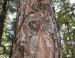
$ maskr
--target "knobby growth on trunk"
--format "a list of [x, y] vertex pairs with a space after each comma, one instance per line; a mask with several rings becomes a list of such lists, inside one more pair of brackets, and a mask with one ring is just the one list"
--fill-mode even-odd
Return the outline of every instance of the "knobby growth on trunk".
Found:
[[56, 23], [54, 19], [53, 5], [52, 0], [18, 0], [17, 11], [17, 18], [16, 23], [17, 21], [16, 28], [16, 32], [15, 36], [16, 35], [14, 40], [13, 41], [13, 47], [12, 51], [13, 50], [12, 54], [12, 58], [59, 58], [59, 52], [58, 37], [59, 37], [57, 28]]

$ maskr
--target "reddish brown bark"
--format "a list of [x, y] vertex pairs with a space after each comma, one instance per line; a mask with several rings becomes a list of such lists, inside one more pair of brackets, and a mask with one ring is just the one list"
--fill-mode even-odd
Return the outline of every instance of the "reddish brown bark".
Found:
[[44, 34], [45, 36], [44, 32], [39, 31], [38, 33], [39, 43], [39, 47], [37, 51], [35, 52], [37, 52], [37, 56], [35, 57], [40, 58], [48, 58], [48, 51], [46, 47], [46, 43], [44, 41]]
[[59, 58], [59, 52], [58, 39], [58, 35], [57, 37], [58, 32], [56, 24], [54, 18], [54, 13], [52, 8], [53, 4], [52, 6], [52, 1], [50, 0], [20, 0], [18, 6], [17, 20], [19, 21], [17, 21], [16, 36], [13, 42], [13, 51], [12, 58]]

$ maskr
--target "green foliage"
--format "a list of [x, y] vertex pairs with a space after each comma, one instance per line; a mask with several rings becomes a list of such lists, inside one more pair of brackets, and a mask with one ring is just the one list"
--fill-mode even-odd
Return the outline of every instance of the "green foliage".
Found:
[[[75, 58], [75, 12], [74, 14], [75, 9], [75, 5], [73, 4], [71, 4], [67, 1], [69, 0], [62, 0], [59, 5], [60, 6], [58, 6], [60, 10], [57, 12], [56, 10], [57, 19], [57, 23], [62, 37], [62, 41], [61, 39], [62, 43], [61, 41], [62, 47], [62, 58]], [[62, 4], [61, 5], [61, 3], [62, 3]]]

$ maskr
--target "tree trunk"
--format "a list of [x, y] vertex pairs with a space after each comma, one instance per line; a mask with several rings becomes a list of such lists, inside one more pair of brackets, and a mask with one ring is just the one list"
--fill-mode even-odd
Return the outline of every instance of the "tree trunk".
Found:
[[1, 41], [3, 32], [4, 22], [6, 17], [7, 9], [7, 1], [5, 0], [3, 4], [2, 9], [3, 9], [0, 15], [0, 44], [1, 46]]
[[16, 31], [16, 35], [14, 40], [13, 41], [13, 47], [12, 51], [13, 50], [12, 54], [12, 58], [59, 58], [59, 51], [58, 38], [59, 34], [58, 36], [58, 32], [55, 20], [54, 21], [54, 16], [53, 7], [52, 7], [53, 5], [52, 0], [19, 0], [18, 3], [17, 18]]

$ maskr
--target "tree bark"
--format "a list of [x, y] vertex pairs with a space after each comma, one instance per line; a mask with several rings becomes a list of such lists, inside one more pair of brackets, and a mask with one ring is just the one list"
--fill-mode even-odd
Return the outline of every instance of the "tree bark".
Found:
[[16, 31], [15, 38], [13, 41], [13, 47], [12, 51], [13, 50], [12, 54], [12, 58], [59, 58], [59, 52], [58, 37], [59, 37], [56, 23], [54, 19], [53, 4], [52, 0], [18, 0], [18, 4], [17, 17]]

